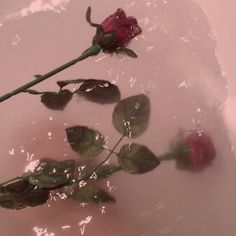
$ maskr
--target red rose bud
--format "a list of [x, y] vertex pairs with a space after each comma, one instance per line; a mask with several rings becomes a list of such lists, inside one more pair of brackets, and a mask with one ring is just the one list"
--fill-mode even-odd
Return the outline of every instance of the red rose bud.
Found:
[[132, 39], [141, 33], [141, 29], [138, 25], [137, 20], [133, 17], [127, 17], [125, 13], [122, 9], [117, 9], [117, 11], [113, 14], [104, 20], [101, 25], [103, 29], [106, 33], [114, 31], [115, 33], [115, 37], [112, 43], [111, 47], [115, 48], [122, 47], [126, 46], [130, 41]]
[[[30, 89], [34, 85], [38, 84], [54, 75], [70, 67], [78, 62], [90, 57], [98, 54], [102, 51], [109, 53], [120, 53], [125, 54], [131, 57], [137, 57], [136, 53], [126, 47], [130, 40], [136, 36], [141, 33], [141, 28], [138, 26], [137, 21], [134, 17], [127, 17], [123, 10], [119, 9], [112, 15], [107, 18], [100, 24], [93, 23], [91, 20], [91, 7], [88, 7], [86, 14], [86, 18], [89, 24], [97, 29], [96, 35], [94, 37], [92, 46], [85, 50], [81, 55], [74, 59], [58, 67], [43, 75], [35, 75], [35, 79], [17, 88], [10, 92], [0, 96], [0, 103], [18, 94]], [[65, 105], [69, 100], [70, 95], [67, 99], [63, 97]], [[58, 100], [61, 96], [61, 94], [57, 95], [53, 94], [57, 97], [56, 100]], [[61, 109], [64, 107], [55, 107], [55, 103], [54, 106], [55, 109]]]
[[200, 171], [204, 169], [211, 164], [212, 160], [215, 158], [216, 154], [214, 146], [211, 139], [209, 135], [204, 132], [201, 132], [195, 131], [183, 137], [184, 138], [180, 141], [179, 141], [174, 150], [173, 155], [176, 160], [177, 167], [181, 169], [184, 169], [195, 172], [196, 171]]
[[93, 44], [97, 44], [101, 47], [104, 52], [112, 53], [113, 52], [120, 53], [124, 53], [132, 57], [138, 57], [132, 50], [125, 48], [131, 40], [142, 32], [141, 28], [139, 27], [136, 19], [131, 16], [127, 17], [125, 13], [122, 9], [118, 9], [115, 13], [106, 18], [101, 24], [92, 23], [90, 18], [91, 12], [91, 8], [89, 8], [87, 14], [87, 20], [91, 26], [98, 28], [93, 40]]

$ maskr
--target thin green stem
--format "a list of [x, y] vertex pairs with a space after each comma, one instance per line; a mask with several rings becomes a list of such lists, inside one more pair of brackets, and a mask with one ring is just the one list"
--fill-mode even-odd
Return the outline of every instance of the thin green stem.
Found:
[[[49, 190], [58, 189], [67, 186], [72, 185], [79, 182], [88, 180], [93, 174], [93, 173], [97, 171], [99, 167], [100, 167], [106, 162], [110, 159], [111, 155], [115, 153], [115, 150], [122, 140], [126, 135], [125, 134], [120, 137], [120, 138], [111, 150], [109, 150], [109, 153], [105, 159], [97, 165], [97, 166], [87, 173], [86, 173], [76, 180], [72, 180], [71, 182], [66, 184], [62, 184], [61, 186], [58, 186], [54, 188], [52, 188]], [[18, 180], [25, 179], [23, 178], [27, 179], [28, 177], [26, 174], [25, 176], [17, 177], [16, 177], [12, 179], [7, 181], [0, 184], [0, 190], [1, 192], [1, 188], [5, 185]], [[121, 170], [120, 166], [117, 166], [117, 169], [113, 172]]]
[[71, 181], [70, 185], [75, 183], [79, 183], [79, 182], [87, 180], [92, 176], [94, 172], [106, 162], [108, 161], [116, 148], [120, 143], [125, 136], [125, 134], [120, 137], [120, 138], [111, 150], [105, 159], [101, 162], [92, 170], [87, 173], [86, 173], [79, 178], [74, 182], [75, 181]]
[[40, 92], [35, 90], [29, 89], [26, 90], [22, 92], [27, 93], [28, 93], [32, 95], [42, 95], [46, 93], [50, 93], [50, 91], [46, 91]]
[[174, 159], [174, 156], [172, 152], [169, 152], [165, 153], [157, 157], [159, 161], [165, 161]]
[[118, 153], [114, 151], [111, 150], [111, 149], [107, 149], [105, 150], [116, 155], [118, 155]]
[[2, 102], [8, 99], [13, 96], [25, 91], [26, 90], [39, 83], [66, 69], [66, 68], [70, 67], [78, 62], [83, 60], [91, 56], [96, 55], [101, 51], [101, 47], [98, 45], [94, 45], [92, 46], [86, 50], [78, 57], [51, 71], [43, 75], [35, 75], [36, 79], [31, 81], [31, 82], [25, 84], [16, 89], [11, 92], [4, 95], [0, 97], [0, 102]]

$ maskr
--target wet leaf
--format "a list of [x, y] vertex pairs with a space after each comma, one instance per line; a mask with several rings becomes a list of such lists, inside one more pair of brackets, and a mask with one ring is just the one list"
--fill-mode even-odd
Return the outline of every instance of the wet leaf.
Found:
[[50, 189], [54, 189], [63, 186], [67, 184], [72, 180], [75, 167], [75, 161], [73, 160], [60, 161], [56, 161], [48, 159], [42, 159], [36, 167], [33, 173], [29, 175], [29, 182], [33, 185], [37, 186], [41, 188]]
[[22, 193], [24, 192], [31, 187], [31, 184], [29, 183], [27, 178], [23, 177], [17, 177], [1, 185], [0, 186], [0, 192], [3, 193]]
[[4, 208], [10, 209], [14, 209], [18, 210], [23, 208], [27, 206], [37, 206], [43, 204], [48, 200], [49, 196], [49, 192], [45, 189], [40, 189], [29, 183], [27, 178], [23, 177], [18, 177], [12, 180], [11, 180], [6, 183], [1, 185], [0, 190], [0, 206]]
[[132, 58], [137, 58], [138, 57], [136, 53], [132, 50], [128, 48], [124, 47], [120, 47], [116, 49], [116, 53], [121, 54], [127, 55], [128, 56]]
[[103, 165], [98, 168], [95, 172], [95, 174], [97, 178], [97, 179], [101, 179], [106, 178], [110, 176], [117, 171], [121, 169], [120, 166], [112, 164], [105, 164], [107, 165]]
[[71, 198], [80, 202], [85, 203], [98, 203], [111, 202], [115, 202], [115, 201], [114, 197], [109, 194], [105, 191], [97, 187], [91, 186], [85, 186], [81, 188], [77, 187], [73, 192]]
[[138, 95], [132, 96], [122, 100], [116, 105], [114, 110], [113, 113], [112, 121], [114, 126], [118, 132], [131, 138], [135, 138], [142, 134], [147, 128], [148, 126], [150, 114], [150, 102], [148, 97], [143, 94]]
[[104, 150], [105, 142], [103, 135], [101, 134], [97, 131], [84, 126], [75, 126], [66, 129], [67, 137], [68, 141], [70, 144], [73, 150], [77, 152], [82, 156], [87, 157], [94, 157], [98, 155]]
[[73, 93], [70, 91], [66, 89], [58, 92], [45, 92], [41, 97], [41, 102], [48, 108], [54, 110], [63, 110], [71, 99], [72, 99]]
[[29, 192], [24, 196], [24, 200], [27, 204], [27, 206], [31, 206], [32, 207], [44, 204], [45, 203], [46, 203], [49, 197], [49, 191], [45, 189], [35, 189]]
[[127, 144], [122, 147], [119, 152], [118, 157], [118, 161], [121, 167], [121, 169], [132, 174], [140, 174], [145, 173], [152, 170], [157, 167], [160, 163], [160, 162], [154, 154], [145, 146], [139, 144], [133, 143], [131, 145]]
[[33, 189], [30, 191], [25, 192], [27, 193], [17, 193], [19, 194], [8, 193], [2, 194], [4, 193], [0, 193], [0, 206], [4, 208], [17, 210], [25, 208], [26, 206], [30, 206], [32, 207], [44, 204], [45, 203], [46, 203], [49, 197], [49, 191], [44, 189], [39, 189], [33, 190]]
[[25, 201], [23, 201], [20, 199], [18, 199], [20, 195], [8, 193], [0, 193], [0, 206], [4, 208], [10, 209], [14, 209], [17, 210], [25, 208], [27, 206]]
[[108, 104], [118, 102], [120, 99], [120, 92], [118, 87], [108, 81], [102, 80], [89, 79], [84, 82], [83, 83], [76, 92], [78, 95], [82, 96], [88, 100], [94, 102], [102, 104]]

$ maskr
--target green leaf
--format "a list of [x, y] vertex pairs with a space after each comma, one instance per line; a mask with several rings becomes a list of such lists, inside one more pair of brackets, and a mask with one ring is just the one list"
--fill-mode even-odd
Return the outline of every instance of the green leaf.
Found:
[[138, 95], [132, 96], [122, 100], [116, 105], [114, 110], [113, 113], [112, 122], [117, 131], [121, 133], [123, 135], [127, 136], [131, 138], [135, 138], [142, 134], [147, 128], [148, 126], [150, 114], [150, 102], [148, 97], [143, 94]]
[[17, 210], [25, 208], [28, 205], [25, 203], [26, 202], [21, 200], [21, 196], [17, 194], [5, 193], [0, 193], [0, 205], [2, 208], [13, 209]]
[[20, 195], [8, 193], [0, 193], [0, 205], [2, 208], [13, 209], [17, 210], [25, 208], [27, 206], [25, 202], [20, 199], [19, 200]]
[[77, 187], [73, 192], [71, 198], [80, 202], [85, 203], [98, 203], [111, 202], [115, 202], [115, 201], [114, 197], [109, 194], [105, 191], [97, 187], [87, 185], [81, 188]]
[[61, 162], [48, 159], [42, 159], [36, 167], [33, 173], [29, 175], [29, 182], [33, 185], [40, 187], [40, 188], [51, 189], [57, 188], [63, 186], [67, 184], [72, 180], [75, 167], [75, 162], [74, 160], [70, 160], [62, 161]]
[[27, 178], [25, 177], [18, 177], [16, 178], [11, 180], [6, 183], [2, 184], [0, 187], [0, 206], [4, 208], [10, 209], [14, 209], [18, 210], [23, 208], [27, 206], [37, 206], [43, 204], [48, 200], [49, 196], [49, 192], [45, 189], [40, 189], [29, 183]]
[[107, 104], [114, 103], [120, 101], [120, 93], [119, 88], [115, 85], [106, 80], [102, 80], [88, 79], [89, 80], [85, 80], [76, 92], [78, 95], [82, 96], [88, 100], [94, 102], [102, 104]]
[[32, 207], [41, 205], [47, 202], [47, 201], [49, 197], [49, 191], [45, 189], [42, 189], [36, 188], [24, 195], [23, 199], [27, 205]]
[[67, 137], [68, 141], [70, 144], [73, 150], [77, 152], [82, 156], [87, 157], [94, 157], [100, 154], [104, 149], [105, 145], [105, 141], [103, 135], [101, 134], [97, 131], [84, 126], [75, 126], [66, 129]]
[[121, 169], [129, 173], [134, 174], [140, 174], [145, 173], [152, 170], [157, 167], [160, 163], [160, 162], [154, 154], [145, 146], [139, 144], [133, 143], [131, 145], [127, 144], [122, 147], [119, 152], [118, 157], [118, 161], [121, 167]]
[[115, 52], [119, 54], [123, 54], [128, 56], [132, 58], [137, 58], [138, 57], [136, 53], [132, 50], [128, 48], [124, 47], [120, 47], [118, 48], [117, 48]]
[[23, 177], [17, 177], [1, 185], [0, 186], [0, 192], [3, 193], [22, 193], [24, 192], [31, 187], [31, 184], [29, 183], [27, 178]]
[[106, 178], [110, 176], [117, 171], [119, 171], [121, 169], [120, 166], [112, 164], [108, 164], [100, 166], [100, 167], [94, 172], [97, 178], [97, 179], [101, 179]]
[[41, 102], [48, 108], [54, 110], [63, 110], [71, 99], [72, 99], [73, 93], [70, 91], [66, 89], [65, 90], [61, 90], [58, 92], [45, 92], [41, 97]]
[[0, 193], [0, 206], [4, 208], [17, 210], [25, 208], [27, 206], [32, 206], [30, 207], [41, 205], [47, 202], [47, 201], [49, 197], [49, 191], [44, 189], [31, 189], [31, 190], [24, 193]]

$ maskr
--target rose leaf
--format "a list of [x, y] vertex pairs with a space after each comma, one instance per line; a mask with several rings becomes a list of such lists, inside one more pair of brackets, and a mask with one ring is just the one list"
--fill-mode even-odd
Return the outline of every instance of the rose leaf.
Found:
[[105, 191], [97, 187], [93, 186], [88, 186], [88, 185], [81, 188], [77, 187], [73, 192], [71, 198], [80, 202], [85, 203], [98, 203], [111, 202], [115, 202], [115, 201], [114, 197], [109, 194]]
[[94, 157], [98, 155], [104, 150], [105, 144], [105, 140], [103, 135], [97, 131], [84, 126], [75, 126], [66, 129], [67, 137], [67, 139], [73, 150], [79, 153], [81, 156], [86, 157]]
[[138, 95], [132, 96], [122, 100], [116, 105], [114, 110], [113, 112], [112, 121], [113, 125], [116, 129], [119, 132], [123, 135], [127, 136], [131, 138], [135, 138], [139, 136], [147, 129], [149, 121], [150, 113], [150, 102], [148, 97], [143, 94]]
[[139, 144], [133, 143], [131, 144], [127, 144], [123, 146], [120, 150], [118, 154], [118, 161], [121, 167], [121, 169], [131, 174], [142, 174], [150, 171], [157, 167], [160, 163], [160, 162], [154, 154], [145, 146]]

